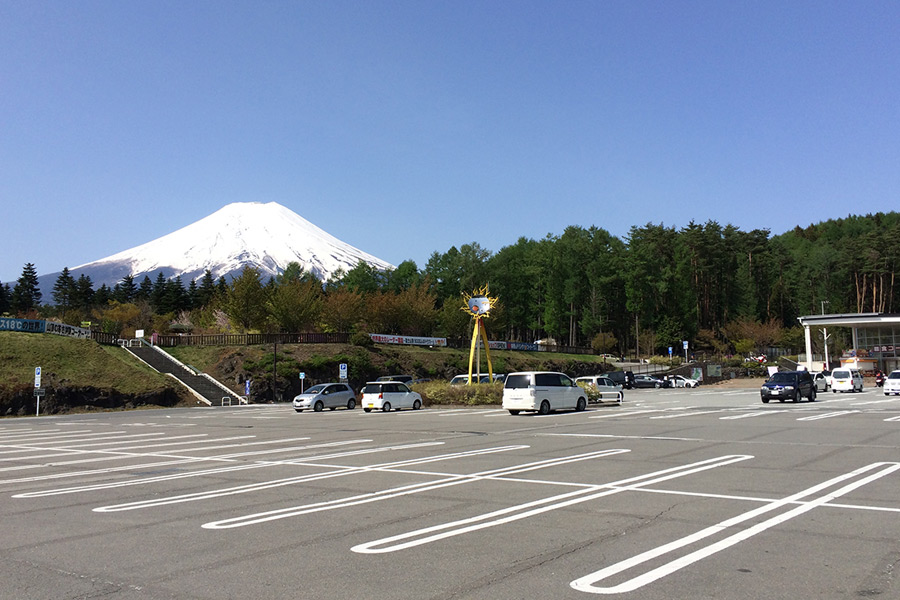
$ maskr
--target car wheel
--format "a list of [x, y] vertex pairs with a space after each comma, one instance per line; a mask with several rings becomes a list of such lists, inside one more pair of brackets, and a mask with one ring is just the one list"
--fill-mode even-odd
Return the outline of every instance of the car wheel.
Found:
[[541, 404], [538, 412], [542, 415], [546, 415], [550, 413], [550, 404], [547, 400], [543, 400]]
[[356, 403], [355, 399], [352, 398], [348, 401], [347, 406], [347, 410], [351, 410], [355, 409]]
[[795, 403], [799, 402], [802, 396], [800, 390], [798, 389], [795, 393], [791, 401]]
[[584, 411], [586, 408], [586, 400], [583, 398], [579, 398], [576, 405], [576, 411]]
[[508, 411], [511, 415], [515, 416], [519, 414], [520, 412], [519, 410], [511, 409]]
[[413, 404], [413, 410], [419, 410], [421, 407], [421, 403], [419, 400], [415, 400]]
[[662, 386], [661, 385], [660, 383], [656, 383], [654, 387], [657, 389], [658, 389]]
[[762, 398], [762, 403], [767, 404], [769, 403], [769, 399], [767, 398]]
[[385, 402], [382, 408], [383, 412], [390, 412], [391, 408], [391, 406], [389, 402]]
[[365, 408], [363, 409], [365, 413], [367, 413], [371, 412], [371, 408]]
[[816, 390], [814, 389], [812, 389], [809, 397], [809, 401], [811, 402], [815, 402], [816, 400]]
[[323, 410], [324, 406], [322, 402], [321, 401], [317, 401], [314, 406], [314, 411], [316, 412], [320, 412]]

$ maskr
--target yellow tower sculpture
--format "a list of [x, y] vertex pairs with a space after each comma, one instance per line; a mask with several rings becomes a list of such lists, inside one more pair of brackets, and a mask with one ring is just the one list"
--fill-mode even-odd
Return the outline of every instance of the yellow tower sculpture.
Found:
[[493, 371], [484, 319], [489, 318], [491, 308], [496, 305], [497, 299], [488, 296], [488, 288], [484, 287], [465, 297], [467, 304], [461, 308], [472, 316], [474, 323], [470, 352], [468, 376], [468, 384], [472, 384], [473, 361], [476, 351], [478, 337], [481, 336], [486, 354], [489, 374], [493, 382]]

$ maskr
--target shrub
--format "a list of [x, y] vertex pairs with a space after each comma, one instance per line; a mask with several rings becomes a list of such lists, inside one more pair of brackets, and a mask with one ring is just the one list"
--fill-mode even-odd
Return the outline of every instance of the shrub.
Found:
[[355, 333], [350, 336], [350, 344], [360, 347], [366, 348], [370, 348], [374, 346], [374, 342], [368, 334], [364, 333]]
[[413, 389], [421, 394], [426, 405], [500, 405], [502, 401], [502, 394], [503, 386], [500, 382], [487, 384], [459, 385], [451, 386], [448, 382], [440, 381], [433, 381], [414, 385]]

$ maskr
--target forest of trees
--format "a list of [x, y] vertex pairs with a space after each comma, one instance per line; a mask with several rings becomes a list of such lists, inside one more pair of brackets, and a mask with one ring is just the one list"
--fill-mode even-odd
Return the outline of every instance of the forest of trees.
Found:
[[678, 228], [652, 224], [632, 227], [624, 240], [600, 228], [567, 227], [563, 233], [538, 240], [523, 238], [493, 254], [475, 242], [433, 253], [423, 269], [410, 260], [385, 273], [362, 263], [321, 283], [294, 262], [279, 276], [264, 281], [258, 270], [249, 267], [231, 281], [215, 280], [209, 272], [197, 281], [145, 277], [139, 282], [128, 276], [111, 288], [103, 284], [96, 290], [88, 277], [73, 278], [65, 268], [55, 283], [50, 301], [41, 297], [33, 264], [27, 264], [16, 283], [0, 285], [0, 314], [53, 318], [76, 325], [87, 320], [108, 332], [124, 335], [138, 328], [162, 332], [283, 331], [340, 331], [464, 337], [470, 334], [470, 319], [462, 309], [464, 295], [486, 285], [500, 303], [487, 324], [492, 338], [525, 342], [550, 337], [562, 345], [592, 347], [597, 351], [649, 355], [690, 340], [692, 350], [742, 354], [774, 345], [803, 347], [797, 316], [819, 313], [891, 312], [900, 309], [900, 291], [894, 282], [900, 261], [900, 213], [893, 212], [831, 220], [771, 237], [769, 230], [745, 231], [711, 221]]

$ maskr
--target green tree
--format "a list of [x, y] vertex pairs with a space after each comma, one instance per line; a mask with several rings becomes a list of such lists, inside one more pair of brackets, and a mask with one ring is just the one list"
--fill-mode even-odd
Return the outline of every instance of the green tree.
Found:
[[11, 291], [8, 284], [0, 285], [0, 315], [5, 314], [10, 310], [11, 306]]
[[84, 312], [90, 311], [94, 304], [94, 294], [93, 283], [90, 276], [82, 273], [76, 281], [74, 289], [73, 300], [73, 306]]
[[75, 281], [69, 271], [68, 267], [65, 267], [58, 277], [53, 287], [52, 294], [55, 304], [60, 311], [65, 311], [73, 308], [73, 298], [75, 291]]
[[266, 319], [266, 291], [260, 279], [261, 275], [259, 270], [250, 266], [245, 266], [240, 275], [233, 280], [223, 306], [224, 311], [234, 325], [242, 331], [264, 327]]
[[298, 332], [309, 331], [315, 324], [322, 308], [321, 298], [322, 294], [321, 284], [314, 277], [311, 281], [300, 278], [292, 278], [277, 285], [269, 297], [266, 305], [270, 318], [280, 332]]
[[38, 286], [38, 277], [34, 266], [31, 262], [26, 264], [21, 275], [13, 289], [10, 302], [11, 308], [15, 313], [24, 314], [36, 309], [40, 306], [42, 294]]

